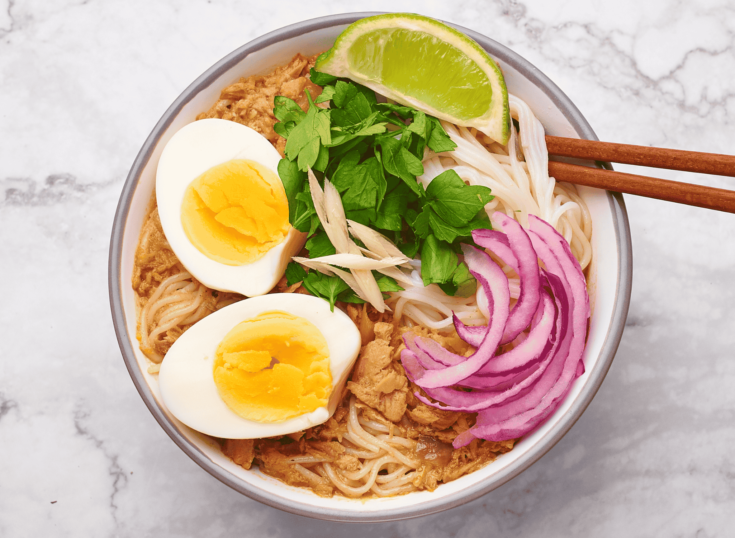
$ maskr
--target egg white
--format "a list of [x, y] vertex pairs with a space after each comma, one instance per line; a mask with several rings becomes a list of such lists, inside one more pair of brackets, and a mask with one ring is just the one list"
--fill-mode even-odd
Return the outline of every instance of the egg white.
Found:
[[[164, 404], [177, 419], [194, 430], [216, 437], [234, 439], [262, 438], [293, 433], [325, 422], [335, 412], [346, 380], [359, 352], [361, 344], [360, 333], [351, 319], [338, 308], [331, 312], [327, 301], [313, 296], [298, 294], [272, 294], [245, 300], [228, 306], [208, 316], [183, 333], [166, 354], [160, 368], [159, 385]], [[213, 376], [214, 360], [217, 348], [228, 332], [241, 322], [270, 311], [282, 311], [305, 318], [316, 326], [324, 336], [328, 346], [332, 385], [332, 390], [327, 405], [306, 414], [278, 423], [262, 423], [245, 419], [233, 412], [219, 395]]]
[[281, 157], [267, 139], [249, 127], [230, 121], [218, 119], [204, 119], [187, 125], [178, 131], [166, 145], [159, 160], [156, 179], [156, 195], [161, 223], [166, 237], [174, 252], [187, 270], [199, 281], [206, 286], [220, 291], [235, 292], [251, 297], [268, 293], [283, 275], [287, 264], [303, 247], [307, 235], [291, 227], [285, 239], [266, 253], [262, 258], [250, 264], [235, 266], [226, 265], [211, 259], [197, 249], [189, 240], [184, 230], [181, 217], [181, 209], [186, 190], [191, 182], [212, 167], [234, 159], [247, 159], [260, 163], [278, 176], [277, 167]]

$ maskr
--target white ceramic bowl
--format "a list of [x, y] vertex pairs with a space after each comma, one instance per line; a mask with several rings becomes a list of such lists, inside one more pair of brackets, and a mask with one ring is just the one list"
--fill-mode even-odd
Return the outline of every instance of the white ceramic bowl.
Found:
[[[578, 379], [561, 407], [539, 428], [521, 440], [512, 451], [484, 468], [438, 488], [433, 492], [418, 492], [386, 499], [353, 500], [338, 496], [328, 499], [319, 497], [307, 490], [288, 486], [254, 468], [248, 472], [223, 456], [217, 444], [180, 423], [167, 410], [161, 400], [156, 376], [147, 374], [147, 360], [137, 347], [135, 302], [131, 282], [134, 254], [148, 203], [154, 188], [155, 172], [163, 147], [176, 131], [194, 120], [198, 113], [208, 110], [218, 97], [221, 89], [243, 76], [266, 73], [276, 66], [287, 63], [297, 51], [308, 56], [327, 50], [347, 24], [376, 13], [355, 13], [314, 19], [280, 29], [248, 43], [216, 63], [184, 91], [165, 113], [143, 145], [130, 171], [119, 202], [112, 232], [109, 267], [109, 290], [114, 323], [120, 347], [129, 372], [141, 396], [156, 419], [177, 445], [205, 470], [237, 491], [271, 506], [306, 516], [339, 521], [385, 521], [421, 516], [458, 506], [497, 488], [527, 468], [549, 450], [572, 426], [593, 398], [610, 366], [622, 335], [629, 304], [632, 274], [631, 244], [625, 207], [621, 195], [588, 188], [579, 189], [593, 216], [593, 263], [591, 269], [590, 288], [593, 310], [585, 357], [586, 373]], [[464, 28], [459, 28], [483, 46], [498, 62], [503, 70], [509, 90], [527, 102], [551, 135], [596, 139], [592, 129], [571, 101], [540, 71], [521, 57], [489, 38]]]

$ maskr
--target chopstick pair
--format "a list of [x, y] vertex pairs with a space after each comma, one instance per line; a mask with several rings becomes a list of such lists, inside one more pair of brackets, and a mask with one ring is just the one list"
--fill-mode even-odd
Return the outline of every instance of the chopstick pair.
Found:
[[[557, 180], [624, 193], [632, 194], [720, 211], [735, 213], [735, 191], [728, 190], [600, 169], [554, 161], [549, 161], [549, 174]], [[546, 136], [548, 152], [552, 155], [676, 170], [735, 177], [735, 156], [620, 144], [558, 137]]]

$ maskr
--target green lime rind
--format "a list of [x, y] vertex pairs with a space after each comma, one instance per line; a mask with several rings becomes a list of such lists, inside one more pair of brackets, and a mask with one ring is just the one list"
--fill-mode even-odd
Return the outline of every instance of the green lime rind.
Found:
[[[460, 32], [436, 20], [416, 14], [397, 13], [374, 16], [359, 20], [352, 24], [339, 35], [331, 49], [320, 55], [314, 69], [334, 76], [351, 79], [381, 94], [402, 104], [414, 107], [436, 117], [463, 126], [476, 128], [501, 144], [507, 144], [510, 133], [510, 116], [507, 90], [502, 72], [497, 64], [479, 44]], [[421, 98], [416, 88], [412, 88], [406, 93], [385, 84], [375, 73], [383, 68], [379, 65], [371, 71], [363, 65], [361, 70], [354, 65], [357, 55], [351, 49], [356, 42], [362, 48], [373, 36], [373, 42], [381, 40], [381, 34], [391, 30], [406, 30], [426, 34], [456, 49], [442, 48], [445, 53], [449, 50], [454, 56], [470, 59], [466, 64], [474, 68], [476, 81], [478, 70], [485, 74], [490, 87], [483, 93], [477, 95], [474, 104], [468, 101], [462, 109], [440, 102], [435, 107], [428, 103], [431, 99]], [[400, 59], [407, 62], [422, 62], [422, 57], [408, 57]], [[462, 111], [472, 114], [472, 117], [463, 116]], [[431, 90], [422, 89], [424, 96]], [[377, 63], [382, 62], [382, 58], [375, 58]], [[478, 106], [483, 106], [483, 110], [478, 110]], [[490, 93], [489, 104], [487, 93]], [[472, 96], [471, 91], [466, 96]], [[456, 86], [448, 89], [455, 90]]]

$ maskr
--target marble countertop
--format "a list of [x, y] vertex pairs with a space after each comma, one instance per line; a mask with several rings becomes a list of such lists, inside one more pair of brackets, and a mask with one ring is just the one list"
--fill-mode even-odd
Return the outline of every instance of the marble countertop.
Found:
[[[0, 536], [140, 537], [145, 536], [333, 536], [346, 531], [356, 537], [531, 536], [730, 536], [735, 525], [735, 364], [735, 216], [626, 195], [634, 248], [634, 284], [629, 319], [617, 356], [600, 391], [578, 423], [545, 457], [510, 483], [463, 507], [417, 520], [350, 527], [290, 515], [249, 500], [209, 476], [176, 447], [146, 409], [126, 371], [113, 332], [107, 296], [107, 255], [112, 219], [125, 176], [144, 138], [173, 99], [212, 63], [240, 45], [268, 31], [307, 18], [342, 12], [372, 10], [417, 11], [483, 32], [519, 52], [551, 77], [574, 101], [603, 140], [735, 154], [735, 8], [730, 0], [619, 0], [411, 2], [401, 0], [356, 2], [282, 0], [271, 4], [237, 1], [42, 1], [0, 0], [0, 399]], [[733, 188], [733, 180], [663, 171], [659, 176]]]

